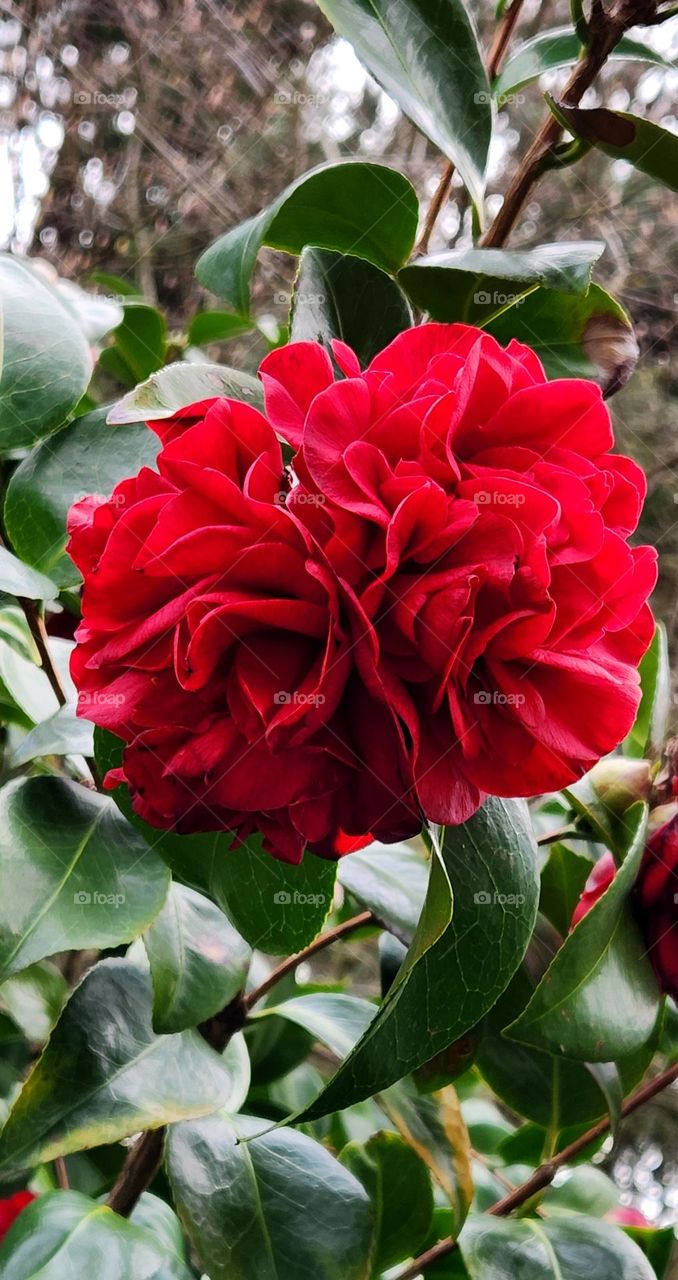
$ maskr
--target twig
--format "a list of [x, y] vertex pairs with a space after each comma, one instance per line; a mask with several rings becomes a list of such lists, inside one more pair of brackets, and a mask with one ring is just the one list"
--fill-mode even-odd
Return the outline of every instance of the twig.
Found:
[[70, 1185], [64, 1157], [56, 1157], [54, 1161], [55, 1174], [58, 1186], [62, 1190], [70, 1190]]
[[[489, 80], [493, 80], [500, 70], [507, 48], [520, 15], [524, 0], [512, 0], [496, 29], [495, 35], [489, 52], [486, 67]], [[421, 235], [415, 249], [415, 255], [420, 256], [428, 252], [431, 235], [443, 205], [449, 193], [455, 169], [453, 162], [448, 161], [444, 168], [438, 185], [429, 203]]]
[[[606, 1116], [556, 1155], [539, 1166], [530, 1178], [494, 1204], [487, 1212], [494, 1216], [506, 1216], [523, 1205], [533, 1196], [551, 1184], [559, 1168], [573, 1160], [595, 1141], [609, 1131], [611, 1124], [610, 1117]], [[621, 1115], [626, 1117], [650, 1100], [678, 1078], [678, 1062], [657, 1076], [635, 1092], [623, 1105]], [[432, 1264], [449, 1255], [457, 1246], [457, 1241], [451, 1237], [441, 1241], [416, 1259], [397, 1275], [393, 1280], [414, 1280]]]
[[41, 664], [61, 708], [67, 703], [67, 697], [65, 693], [48, 648], [47, 637], [43, 619], [34, 600], [18, 596], [18, 601], [24, 613], [28, 627], [39, 654]]
[[301, 964], [338, 940], [365, 926], [378, 923], [372, 911], [364, 911], [322, 934], [304, 949], [287, 959], [274, 969], [256, 989], [247, 995], [244, 1002], [247, 1012], [257, 1003], [279, 982]]
[[547, 833], [538, 837], [536, 843], [540, 847], [566, 839], [575, 840], [591, 841], [593, 837], [591, 834], [574, 829], [570, 826], [564, 827]]

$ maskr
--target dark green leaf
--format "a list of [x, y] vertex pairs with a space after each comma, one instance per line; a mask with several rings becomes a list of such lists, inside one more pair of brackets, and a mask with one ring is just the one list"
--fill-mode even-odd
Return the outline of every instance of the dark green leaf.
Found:
[[217, 906], [194, 890], [178, 884], [173, 884], [162, 909], [143, 936], [150, 963], [154, 995], [153, 1026], [158, 1033], [170, 1033], [196, 1026], [225, 1007], [244, 986], [252, 951]]
[[68, 990], [64, 977], [56, 966], [44, 961], [30, 966], [22, 972], [4, 981], [0, 987], [0, 1005], [10, 1014], [31, 1044], [39, 1044], [45, 1041], [57, 1021], [66, 998]]
[[22, 1088], [0, 1137], [0, 1169], [15, 1170], [46, 1162], [70, 1153], [120, 1140], [139, 1131], [210, 1113], [226, 1103], [233, 1090], [232, 1072], [196, 1031], [187, 1031], [171, 1036], [155, 1036], [151, 1023], [151, 980], [145, 969], [127, 960], [104, 960], [91, 969], [72, 995], [42, 1055]]
[[12, 476], [6, 493], [4, 514], [7, 533], [13, 547], [23, 559], [51, 577], [62, 587], [74, 586], [80, 582], [80, 575], [65, 551], [67, 514], [72, 503], [91, 493], [109, 495], [118, 481], [136, 472], [144, 465], [152, 466], [159, 447], [158, 437], [140, 422], [114, 430], [106, 425], [106, 408], [102, 407], [80, 417], [39, 446], [21, 463]]
[[0, 979], [20, 971], [34, 961], [63, 950], [111, 946], [126, 942], [138, 935], [161, 909], [170, 877], [162, 862], [108, 799], [65, 779], [38, 777], [9, 782], [0, 792], [0, 859], [13, 891], [0, 897]]
[[230, 313], [219, 311], [208, 311], [197, 314], [189, 324], [187, 336], [189, 344], [197, 346], [206, 345], [231, 339], [250, 331], [253, 327], [252, 323]]
[[360, 1183], [322, 1146], [305, 1135], [283, 1128], [249, 1141], [240, 1141], [261, 1132], [262, 1120], [242, 1116], [234, 1119], [222, 1113], [205, 1119], [173, 1126], [167, 1138], [168, 1170], [178, 1211], [212, 1280], [365, 1280], [372, 1234], [372, 1214], [369, 1198]]
[[5, 547], [0, 544], [0, 592], [36, 600], [51, 600], [59, 593], [55, 583], [23, 562]]
[[157, 421], [172, 416], [179, 409], [202, 400], [217, 397], [228, 397], [246, 401], [258, 408], [263, 407], [263, 391], [260, 382], [248, 374], [219, 365], [178, 362], [167, 365], [129, 392], [109, 411], [107, 421], [114, 425], [133, 423], [141, 419], [145, 422]]
[[339, 1058], [345, 1058], [369, 1026], [377, 1011], [376, 1006], [366, 1000], [353, 996], [336, 993], [323, 993], [319, 992], [300, 996], [269, 1006], [256, 1015], [257, 1019], [265, 1019], [271, 1016], [280, 1016], [307, 1030], [314, 1039], [325, 1045]]
[[623, 754], [630, 757], [655, 759], [660, 755], [666, 738], [668, 721], [671, 710], [671, 678], [666, 630], [663, 622], [658, 622], [652, 642], [641, 661], [639, 669], [641, 681], [642, 698], [633, 728], [622, 745]]
[[643, 805], [638, 805], [634, 840], [610, 887], [569, 935], [557, 953], [523, 1013], [508, 1027], [506, 1035], [520, 1042], [587, 1062], [608, 1062], [641, 1049], [653, 1033], [660, 1012], [660, 995], [645, 945], [630, 910], [628, 900], [644, 851], [646, 822]]
[[567, 1177], [556, 1186], [548, 1187], [542, 1202], [546, 1215], [564, 1212], [590, 1215], [596, 1217], [602, 1217], [619, 1205], [619, 1193], [611, 1179], [603, 1170], [589, 1165], [584, 1165], [568, 1171]]
[[363, 367], [398, 334], [412, 325], [412, 313], [406, 298], [394, 280], [378, 268], [362, 259], [328, 250], [309, 247], [303, 250], [292, 304], [291, 341], [320, 341], [328, 347], [331, 339], [338, 337], [354, 349]]
[[0, 412], [0, 452], [28, 445], [56, 430], [67, 418], [84, 393], [90, 380], [92, 364], [88, 345], [82, 331], [51, 289], [17, 259], [3, 253], [0, 257]]
[[466, 321], [485, 325], [494, 316], [517, 304], [522, 307], [521, 299], [540, 285], [569, 294], [586, 294], [591, 283], [592, 268], [605, 249], [604, 243], [595, 241], [545, 244], [527, 251], [473, 248], [422, 258], [400, 271], [399, 280], [415, 304], [438, 321]]
[[566, 129], [576, 137], [596, 147], [612, 158], [624, 160], [641, 172], [669, 187], [672, 191], [678, 191], [678, 135], [648, 120], [623, 112], [611, 111], [605, 108], [583, 109], [556, 102], [547, 95], [547, 100], [553, 112]]
[[670, 1227], [656, 1230], [637, 1227], [625, 1227], [624, 1231], [640, 1248], [650, 1263], [657, 1280], [669, 1280], [669, 1268], [674, 1251], [675, 1241], [675, 1231]]
[[12, 766], [18, 767], [38, 757], [53, 755], [78, 755], [91, 756], [93, 751], [93, 727], [91, 723], [77, 716], [73, 705], [62, 707], [53, 715], [42, 721], [24, 737], [12, 754]]
[[478, 207], [482, 201], [486, 165], [492, 127], [491, 94], [469, 9], [458, 0], [320, 0], [320, 6], [336, 30], [352, 44], [357, 54], [381, 85], [425, 135], [454, 163]]
[[288, 187], [273, 204], [254, 217], [224, 234], [201, 255], [196, 266], [196, 275], [202, 285], [226, 300], [244, 317], [249, 313], [250, 282], [261, 245], [296, 254], [309, 244], [365, 258], [387, 272], [395, 272], [407, 260], [413, 245], [417, 227], [418, 207], [415, 191], [407, 179], [395, 170], [371, 163], [344, 162], [322, 166], [303, 175]]
[[616, 1226], [580, 1215], [543, 1220], [530, 1219], [512, 1220], [483, 1215], [469, 1218], [461, 1235], [460, 1246], [463, 1258], [472, 1280], [592, 1280], [655, 1280], [652, 1270], [640, 1250]]
[[113, 334], [113, 345], [102, 352], [99, 362], [101, 367], [117, 376], [122, 375], [123, 380], [132, 387], [163, 366], [166, 352], [167, 341], [164, 317], [158, 310], [142, 302], [131, 301], [124, 304], [124, 319]]
[[467, 823], [446, 830], [442, 851], [433, 860], [427, 899], [408, 957], [369, 1028], [313, 1106], [297, 1118], [309, 1120], [350, 1105], [390, 1085], [465, 1033], [492, 1007], [520, 963], [533, 928], [537, 906], [536, 847], [526, 808], [521, 802], [489, 799]]
[[378, 1273], [418, 1253], [430, 1229], [434, 1205], [430, 1177], [424, 1164], [414, 1150], [395, 1133], [381, 1131], [374, 1134], [364, 1143], [352, 1142], [345, 1147], [340, 1156], [341, 1163], [350, 1170], [366, 1190], [371, 1200], [376, 1220], [372, 1262], [373, 1269]]
[[401, 843], [388, 846], [376, 843], [341, 860], [338, 873], [339, 883], [354, 896], [362, 906], [372, 911], [382, 924], [408, 946], [412, 941], [424, 903], [431, 865], [421, 845]]
[[23, 1211], [0, 1246], [0, 1270], [4, 1280], [62, 1280], [69, 1276], [100, 1280], [182, 1280], [190, 1280], [191, 1272], [181, 1257], [165, 1248], [165, 1243], [147, 1229], [126, 1221], [111, 1210], [76, 1191], [56, 1191], [41, 1196]]
[[547, 862], [542, 869], [541, 878], [540, 910], [563, 936], [568, 933], [572, 916], [593, 866], [590, 859], [574, 851], [566, 845], [558, 842], [552, 845]]
[[596, 284], [592, 284], [586, 295], [568, 295], [542, 287], [489, 322], [487, 329], [504, 345], [514, 338], [533, 348], [542, 361], [549, 377], [599, 378], [609, 390], [623, 385], [633, 371], [638, 355], [638, 348], [629, 317], [620, 304]]
[[[520, 45], [505, 64], [500, 74], [493, 83], [493, 92], [499, 101], [512, 96], [526, 85], [546, 72], [557, 70], [571, 66], [581, 56], [582, 46], [575, 32], [568, 26], [541, 32]], [[612, 52], [609, 61], [624, 60], [651, 62], [666, 67], [671, 66], [664, 57], [650, 46], [640, 41], [624, 36]]]

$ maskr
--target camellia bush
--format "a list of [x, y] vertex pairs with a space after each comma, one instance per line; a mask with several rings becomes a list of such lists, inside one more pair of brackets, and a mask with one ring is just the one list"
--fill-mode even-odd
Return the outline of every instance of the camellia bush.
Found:
[[[578, 103], [609, 57], [663, 62], [641, 33], [673, 12], [652, 0], [574, 2], [571, 25], [515, 43], [522, 0], [499, 6], [493, 48], [483, 53], [462, 0], [325, 0], [321, 7], [378, 81], [448, 161], [424, 214], [402, 173], [371, 161], [328, 164], [301, 176], [273, 204], [208, 246], [195, 267], [200, 284], [220, 301], [169, 338], [164, 318], [120, 280], [99, 296], [54, 278], [35, 260], [0, 257], [5, 346], [0, 391], [4, 542], [0, 550], [0, 700], [4, 726], [0, 824], [0, 1275], [3, 1280], [191, 1280], [452, 1280], [646, 1280], [667, 1275], [673, 1232], [642, 1215], [602, 1168], [623, 1120], [675, 1081], [678, 975], [678, 745], [666, 737], [670, 692], [665, 640], [647, 605], [656, 579], [656, 551], [633, 541], [646, 488], [640, 467], [615, 450], [607, 399], [632, 375], [638, 347], [625, 309], [592, 278], [605, 244], [571, 239], [519, 251], [504, 247], [531, 191], [594, 147], [677, 189], [677, 137], [642, 118]], [[484, 212], [484, 176], [496, 102], [556, 67], [570, 70], [514, 171], [494, 222]], [[249, 292], [262, 245], [298, 258], [290, 317], [255, 374], [207, 360], [203, 350], [259, 328]], [[430, 256], [428, 242], [456, 172], [474, 209], [475, 247]]]

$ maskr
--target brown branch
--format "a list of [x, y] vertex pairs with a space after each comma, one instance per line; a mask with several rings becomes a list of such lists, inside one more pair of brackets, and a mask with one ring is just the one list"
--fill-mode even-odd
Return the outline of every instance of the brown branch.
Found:
[[66, 704], [67, 698], [49, 651], [44, 621], [34, 600], [18, 596], [18, 600], [24, 613], [28, 627], [39, 655], [41, 665], [55, 694], [60, 707]]
[[[609, 1131], [611, 1124], [610, 1117], [606, 1116], [551, 1159], [545, 1162], [523, 1183], [494, 1204], [487, 1212], [494, 1216], [506, 1216], [522, 1206], [536, 1194], [549, 1186], [560, 1168], [582, 1154], [590, 1145]], [[624, 1117], [630, 1115], [672, 1083], [678, 1078], [678, 1063], [675, 1063], [639, 1089], [626, 1100], [620, 1113]], [[457, 1241], [451, 1237], [441, 1241], [417, 1258], [396, 1276], [394, 1280], [414, 1280], [432, 1264], [449, 1255], [457, 1246]]]
[[[573, 69], [561, 96], [563, 103], [576, 107], [585, 92], [590, 87], [613, 50], [627, 30], [638, 23], [647, 21], [656, 4], [653, 0], [621, 0], [610, 14], [599, 4], [593, 4], [590, 22], [590, 45]], [[482, 247], [500, 247], [505, 243], [533, 186], [537, 182], [562, 135], [562, 128], [558, 120], [550, 114], [540, 128], [508, 187], [502, 206], [492, 224], [480, 241]]]
[[[491, 82], [499, 72], [509, 43], [521, 12], [524, 0], [513, 0], [505, 11], [502, 19], [497, 26], [486, 64], [488, 77]], [[447, 161], [438, 185], [429, 203], [420, 238], [415, 247], [415, 255], [421, 256], [427, 253], [432, 232], [443, 205], [448, 196], [455, 170], [454, 163]]]
[[63, 1157], [56, 1157], [54, 1164], [55, 1173], [58, 1187], [62, 1190], [70, 1190], [70, 1185], [66, 1165]]
[[260, 985], [245, 998], [245, 1007], [247, 1012], [266, 995], [273, 987], [302, 963], [311, 958], [336, 941], [365, 926], [378, 923], [372, 911], [364, 911], [322, 934], [305, 948], [287, 959], [274, 969]]

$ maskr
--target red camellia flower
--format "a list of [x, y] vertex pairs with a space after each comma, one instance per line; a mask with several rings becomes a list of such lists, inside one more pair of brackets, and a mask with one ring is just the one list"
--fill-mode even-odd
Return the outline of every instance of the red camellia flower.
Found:
[[626, 539], [636, 526], [645, 490], [643, 474], [629, 458], [609, 453], [613, 440], [610, 418], [597, 385], [579, 380], [548, 381], [534, 352], [513, 341], [504, 351], [493, 338], [470, 326], [429, 324], [403, 332], [361, 372], [357, 359], [343, 343], [332, 344], [343, 377], [336, 382], [330, 357], [317, 343], [293, 343], [270, 354], [261, 365], [269, 421], [298, 451], [294, 466], [299, 481], [288, 504], [318, 543], [349, 594], [356, 663], [366, 687], [389, 708], [411, 765], [418, 804], [429, 819], [443, 824], [464, 821], [488, 795], [525, 796], [564, 786], [620, 741], [632, 724], [639, 699], [637, 666], [654, 629], [646, 601], [656, 578], [656, 556], [651, 548], [630, 549]]
[[16, 1219], [21, 1213], [36, 1197], [33, 1193], [26, 1191], [18, 1191], [9, 1197], [0, 1199], [0, 1241], [5, 1236]]
[[158, 428], [165, 443], [154, 469], [118, 484], [110, 500], [88, 498], [73, 507], [69, 517], [70, 553], [84, 576], [83, 615], [72, 663], [81, 714], [118, 735], [127, 743], [122, 769], [108, 773], [107, 786], [128, 782], [136, 812], [154, 826], [185, 832], [230, 828], [242, 838], [260, 830], [269, 849], [284, 860], [300, 861], [305, 846], [334, 857], [371, 831], [390, 841], [415, 832], [421, 820], [407, 800], [407, 765], [387, 708], [375, 700], [355, 674], [338, 580], [314, 549], [309, 533], [286, 511], [282, 454], [271, 426], [253, 407], [223, 399], [194, 406]]
[[[107, 783], [128, 782], [136, 811], [153, 825], [185, 832], [224, 828], [243, 838], [258, 830], [275, 856], [297, 862], [306, 848], [334, 857], [373, 837], [387, 841], [415, 834], [423, 820], [461, 822], [489, 795], [531, 795], [569, 783], [621, 740], [632, 724], [639, 697], [636, 667], [653, 631], [646, 599], [655, 579], [655, 552], [627, 547], [645, 493], [642, 473], [630, 459], [610, 454], [611, 423], [597, 386], [577, 380], [548, 383], [534, 353], [514, 342], [506, 350], [474, 327], [431, 324], [404, 332], [364, 370], [343, 342], [332, 349], [344, 376], [335, 382], [332, 360], [318, 343], [296, 343], [271, 353], [262, 365], [268, 419], [249, 406], [225, 398], [193, 405], [156, 427], [164, 443], [156, 467], [118, 485], [110, 500], [86, 499], [70, 512], [71, 554], [84, 575], [83, 616], [72, 666], [82, 714], [118, 734], [126, 744], [122, 767]], [[287, 473], [274, 431], [298, 452]]]
[[[678, 816], [674, 816], [655, 831], [648, 840], [638, 876], [633, 891], [633, 908], [661, 989], [678, 1001]], [[608, 888], [616, 873], [616, 866], [611, 853], [606, 853], [595, 865], [588, 879], [572, 918], [571, 927], [575, 927]]]

